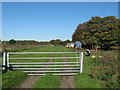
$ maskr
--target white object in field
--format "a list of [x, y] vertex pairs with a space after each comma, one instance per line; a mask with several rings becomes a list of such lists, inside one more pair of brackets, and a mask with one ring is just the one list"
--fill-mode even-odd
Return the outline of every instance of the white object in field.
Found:
[[92, 55], [92, 58], [96, 58], [96, 56], [94, 55]]
[[85, 54], [86, 56], [90, 56], [91, 52], [89, 49], [86, 49]]
[[74, 43], [71, 43], [71, 46], [74, 47]]

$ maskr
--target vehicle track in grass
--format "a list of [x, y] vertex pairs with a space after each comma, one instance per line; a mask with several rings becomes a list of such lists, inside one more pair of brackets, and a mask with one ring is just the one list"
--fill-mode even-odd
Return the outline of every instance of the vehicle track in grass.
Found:
[[32, 88], [33, 84], [37, 81], [40, 76], [31, 76], [29, 77], [24, 81], [20, 87], [21, 88]]
[[61, 83], [60, 88], [74, 88], [74, 83], [73, 85], [74, 81], [74, 76], [61, 76], [61, 82], [60, 80]]
[[[61, 88], [74, 88], [74, 77], [76, 76], [61, 76], [60, 84], [61, 82], [60, 87]], [[32, 87], [34, 84], [41, 76], [31, 76], [27, 78], [20, 87], [21, 88], [32, 88]], [[68, 60], [67, 59], [63, 59], [64, 62], [68, 62]], [[54, 60], [51, 59], [47, 61], [51, 62]], [[68, 66], [65, 66], [65, 68], [68, 68]], [[68, 64], [63, 64], [66, 65], [70, 65]], [[64, 55], [63, 56], [64, 58]], [[64, 71], [65, 71], [65, 70], [64, 69]]]
[[[61, 82], [60, 88], [74, 88], [74, 77], [76, 76], [61, 76], [60, 84]], [[67, 59], [63, 59], [64, 62], [68, 62], [68, 60]], [[65, 66], [65, 68], [68, 68], [68, 66]], [[66, 64], [64, 65], [68, 65], [70, 64]], [[63, 54], [63, 56], [64, 56], [64, 55]], [[64, 71], [65, 71], [65, 70], [64, 69]]]
[[[28, 77], [21, 85], [20, 88], [32, 88], [32, 87], [34, 84], [41, 76], [32, 76]], [[50, 59], [49, 58], [48, 62], [52, 62], [54, 60]], [[44, 69], [43, 71], [45, 71]], [[43, 68], [43, 67], [42, 66], [42, 68]], [[47, 68], [47, 67], [46, 66], [46, 68]]]

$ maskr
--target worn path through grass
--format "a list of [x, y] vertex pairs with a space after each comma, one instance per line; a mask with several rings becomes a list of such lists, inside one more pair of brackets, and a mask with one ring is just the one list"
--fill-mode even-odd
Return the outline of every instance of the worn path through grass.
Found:
[[[33, 86], [34, 84], [35, 86], [36, 81], [40, 78], [42, 77], [40, 76], [31, 76], [29, 77], [24, 81], [20, 87], [21, 88], [32, 88]], [[52, 62], [54, 60], [50, 59], [49, 58], [48, 62]], [[47, 66], [46, 68], [48, 68]], [[44, 69], [43, 71], [45, 71]], [[40, 74], [42, 74], [41, 72]], [[41, 66], [41, 68], [42, 68], [42, 67]], [[37, 74], [38, 74], [38, 73], [37, 72]]]
[[[48, 76], [50, 75], [46, 76], [31, 76], [28, 78], [26, 80], [21, 86], [21, 88], [33, 88], [31, 87], [36, 88], [42, 88], [40, 87], [46, 88], [50, 88], [48, 87], [55, 88], [74, 88], [74, 82], [75, 82], [74, 80], [75, 76], [54, 76], [52, 75]], [[29, 52], [27, 51], [32, 52], [30, 51], [35, 52], [40, 52], [42, 51], [47, 52], [45, 51], [50, 52], [69, 52], [73, 49], [63, 47], [59, 46], [61, 47], [48, 47], [38, 48], [34, 49], [36, 48], [28, 50], [24, 50], [24, 52]], [[68, 60], [64, 59], [63, 60], [64, 62], [68, 62]], [[70, 56], [74, 56], [71, 54], [67, 55]], [[55, 86], [56, 84], [54, 83], [57, 83], [57, 86]], [[52, 62], [52, 61], [53, 60], [49, 61]], [[40, 86], [43, 85], [45, 86]], [[58, 54], [57, 56], [59, 56]], [[66, 66], [65, 68], [67, 68]], [[56, 81], [55, 79], [56, 77]], [[42, 84], [41, 82], [42, 80]], [[59, 85], [60, 83], [60, 87]], [[48, 78], [49, 77], [49, 80]], [[51, 82], [48, 82], [49, 81]]]
[[[61, 82], [60, 87], [61, 88], [74, 88], [74, 77], [76, 76], [71, 76], [67, 75], [69, 76], [61, 76], [60, 84]], [[67, 59], [63, 59], [63, 62], [68, 62], [68, 60]], [[64, 68], [70, 68], [66, 66], [65, 66]], [[63, 64], [66, 65], [70, 65], [68, 64]], [[69, 70], [65, 70], [63, 71], [67, 71]], [[62, 55], [63, 57], [65, 56], [63, 55]]]
[[39, 77], [40, 79], [40, 76], [31, 76], [29, 77], [24, 81], [20, 87], [21, 88], [32, 88], [33, 84], [38, 80]]

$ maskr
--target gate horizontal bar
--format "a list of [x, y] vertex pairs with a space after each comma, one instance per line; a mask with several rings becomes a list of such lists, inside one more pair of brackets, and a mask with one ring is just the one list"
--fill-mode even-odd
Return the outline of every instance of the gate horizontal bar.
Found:
[[67, 59], [71, 58], [69, 59], [76, 58], [81, 58], [79, 57], [41, 57], [35, 58], [37, 57], [31, 58], [25, 57], [27, 58], [8, 58], [11, 59]]
[[23, 63], [17, 62], [19, 63], [8, 63], [11, 64], [65, 64], [69, 63], [67, 64], [74, 63], [81, 63], [79, 62], [30, 62], [26, 63], [28, 62]]
[[52, 67], [61, 66], [80, 66], [78, 65], [12, 65], [12, 67], [47, 67], [54, 66]]
[[79, 68], [11, 68], [14, 70], [44, 70], [48, 69], [46, 70], [50, 69], [54, 69], [55, 70], [56, 69], [57, 70], [61, 69], [68, 70], [74, 69], [75, 70], [81, 69]]
[[22, 71], [25, 72], [42, 72], [40, 73], [49, 72], [81, 72], [78, 70], [76, 71]]
[[9, 54], [52, 54], [50, 53], [54, 54], [53, 53], [57, 54], [66, 53], [81, 53], [79, 52], [9, 52]]
[[46, 74], [27, 74], [30, 75], [37, 76], [44, 75], [48, 75]]
[[[53, 75], [77, 75], [79, 73], [63, 73], [61, 74], [50, 74]], [[36, 76], [39, 75], [37, 76], [42, 75], [50, 75], [48, 74], [27, 74], [30, 75], [34, 75]]]
[[79, 73], [64, 73], [62, 74], [51, 74], [54, 75], [77, 75]]

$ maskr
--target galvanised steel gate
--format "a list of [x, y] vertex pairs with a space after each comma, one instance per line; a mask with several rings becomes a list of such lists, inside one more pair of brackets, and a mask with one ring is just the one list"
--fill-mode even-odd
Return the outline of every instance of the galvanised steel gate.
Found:
[[[7, 67], [9, 71], [10, 70], [22, 70], [24, 72], [28, 73], [28, 75], [44, 75], [48, 74], [57, 75], [77, 75], [78, 73], [82, 73], [83, 69], [83, 52], [6, 52], [8, 53], [3, 53], [3, 65]], [[3, 69], [5, 69], [4, 67]], [[73, 55], [74, 54], [76, 55]]]

